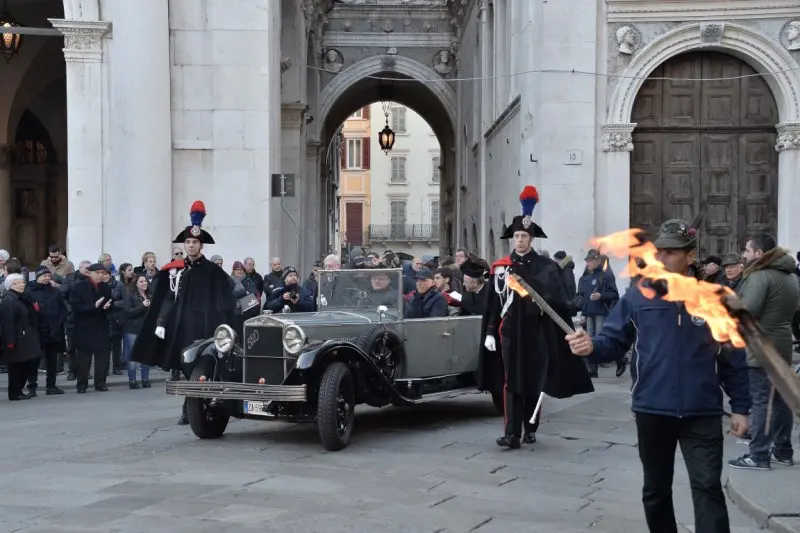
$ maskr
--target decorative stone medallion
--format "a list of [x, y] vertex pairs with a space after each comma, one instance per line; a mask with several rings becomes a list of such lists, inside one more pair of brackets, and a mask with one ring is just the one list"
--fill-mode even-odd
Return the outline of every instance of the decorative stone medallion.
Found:
[[800, 18], [796, 18], [787, 21], [782, 27], [779, 33], [779, 39], [782, 45], [788, 50], [794, 52], [800, 51]]
[[725, 23], [709, 23], [700, 25], [700, 32], [701, 42], [705, 45], [720, 45], [722, 39], [725, 27]]
[[619, 27], [615, 33], [615, 38], [617, 50], [619, 54], [631, 56], [640, 48], [643, 42], [643, 38], [640, 30], [635, 26], [631, 24], [627, 24]]
[[343, 54], [339, 51], [335, 49], [328, 49], [325, 53], [323, 61], [323, 66], [327, 71], [336, 73], [342, 69], [344, 61]]
[[382, 31], [387, 32], [385, 33], [390, 33], [394, 31], [394, 24], [392, 20], [386, 19], [388, 20], [384, 20], [381, 26]]

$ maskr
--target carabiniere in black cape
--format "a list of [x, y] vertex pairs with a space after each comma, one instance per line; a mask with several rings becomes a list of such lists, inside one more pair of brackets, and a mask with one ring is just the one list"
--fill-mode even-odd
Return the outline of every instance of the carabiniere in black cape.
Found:
[[[537, 399], [541, 392], [556, 398], [564, 398], [595, 391], [583, 360], [571, 353], [564, 331], [528, 297], [523, 299], [516, 293], [505, 315], [501, 318], [502, 300], [496, 289], [496, 280], [502, 292], [506, 282], [501, 274], [503, 270], [520, 275], [567, 323], [571, 322], [569, 302], [555, 262], [532, 251], [521, 257], [515, 253], [495, 263], [487, 285], [489, 302], [481, 326], [481, 354], [478, 372], [478, 385], [480, 390], [493, 391], [503, 390], [504, 368], [509, 370], [508, 392]], [[498, 351], [491, 352], [482, 345], [487, 335], [495, 336]]]
[[[201, 256], [193, 261], [187, 259], [183, 265], [178, 261], [168, 264], [158, 273], [155, 282], [155, 291], [140, 331], [132, 348], [131, 359], [142, 364], [161, 367], [165, 370], [181, 369], [181, 355], [183, 348], [196, 340], [212, 337], [215, 330], [221, 324], [233, 325], [235, 318], [235, 303], [228, 275], [217, 265]], [[180, 277], [177, 299], [171, 288], [170, 271], [174, 268], [183, 271]], [[154, 333], [158, 326], [165, 327], [165, 337], [162, 341]]]

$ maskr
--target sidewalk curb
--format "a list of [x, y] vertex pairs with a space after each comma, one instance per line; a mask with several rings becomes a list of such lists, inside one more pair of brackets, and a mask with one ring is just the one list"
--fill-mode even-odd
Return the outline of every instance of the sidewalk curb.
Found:
[[[109, 389], [120, 388], [128, 385], [128, 381], [120, 380], [113, 381], [109, 381], [105, 384]], [[75, 386], [75, 381], [67, 381], [65, 382], [72, 385], [66, 385], [63, 383], [58, 383], [58, 386], [69, 393], [70, 389], [74, 390]], [[165, 377], [150, 379], [151, 384], [159, 384], [164, 383], [169, 379]], [[7, 392], [8, 390], [7, 386], [0, 387], [0, 392]], [[36, 390], [42, 391], [41, 395], [44, 395], [44, 387], [40, 387]], [[93, 389], [93, 380], [89, 385], [89, 389]]]
[[768, 510], [753, 501], [737, 488], [731, 476], [727, 477], [724, 487], [728, 495], [737, 508], [754, 520], [759, 527], [777, 533], [800, 533], [800, 529], [790, 523], [789, 517], [779, 515], [774, 517]]

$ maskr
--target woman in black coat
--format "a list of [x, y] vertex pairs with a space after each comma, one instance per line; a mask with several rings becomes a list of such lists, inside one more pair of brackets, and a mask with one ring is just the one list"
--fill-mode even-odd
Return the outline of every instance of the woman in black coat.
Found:
[[26, 400], [32, 397], [23, 393], [23, 388], [32, 366], [34, 372], [42, 355], [40, 346], [38, 328], [38, 304], [30, 300], [24, 293], [26, 285], [24, 276], [18, 274], [11, 274], [4, 280], [5, 295], [0, 303], [0, 327], [2, 331], [2, 355], [0, 359], [8, 368], [8, 397], [10, 401]]
[[123, 339], [123, 351], [127, 366], [130, 389], [140, 389], [136, 376], [137, 365], [140, 367], [141, 377], [141, 388], [151, 388], [149, 375], [150, 367], [146, 365], [140, 365], [130, 359], [131, 350], [138, 334], [142, 327], [146, 313], [150, 305], [150, 283], [144, 273], [138, 273], [133, 276], [130, 288], [122, 291], [122, 297], [119, 303], [121, 314], [121, 323]]

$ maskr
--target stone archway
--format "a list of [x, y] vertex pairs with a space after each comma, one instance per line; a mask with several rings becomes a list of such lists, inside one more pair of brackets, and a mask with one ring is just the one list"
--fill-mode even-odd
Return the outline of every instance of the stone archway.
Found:
[[800, 213], [790, 207], [792, 198], [800, 197], [800, 71], [797, 63], [781, 45], [750, 28], [737, 24], [726, 23], [704, 24], [693, 23], [676, 28], [653, 41], [636, 54], [621, 76], [609, 103], [606, 123], [603, 127], [601, 147], [606, 154], [604, 171], [598, 177], [596, 185], [597, 232], [603, 235], [629, 227], [630, 211], [630, 187], [631, 153], [634, 149], [632, 133], [637, 126], [631, 119], [636, 98], [645, 81], [659, 65], [680, 54], [696, 50], [719, 51], [737, 57], [752, 67], [755, 72], [763, 74], [777, 104], [778, 122], [775, 126], [778, 136], [775, 148], [779, 153], [778, 183], [781, 192], [778, 202], [777, 238], [781, 245], [797, 249], [800, 245], [800, 234], [791, 230], [800, 227]]
[[64, 19], [68, 21], [100, 21], [100, 0], [64, 0]]

